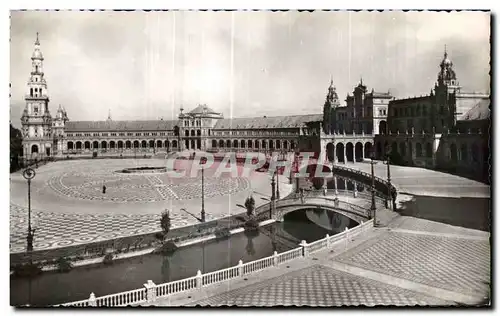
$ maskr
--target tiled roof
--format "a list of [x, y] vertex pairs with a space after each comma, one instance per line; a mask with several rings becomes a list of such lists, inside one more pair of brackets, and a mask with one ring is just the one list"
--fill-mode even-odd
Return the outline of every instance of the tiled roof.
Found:
[[252, 129], [259, 128], [263, 129], [268, 128], [286, 128], [299, 127], [308, 122], [323, 121], [323, 114], [311, 114], [309, 115], [281, 116], [269, 117], [238, 118], [228, 119], [222, 119], [218, 121], [214, 128], [215, 129]]
[[490, 100], [488, 99], [482, 99], [473, 107], [461, 117], [460, 116], [459, 120], [469, 121], [474, 120], [482, 120], [489, 119], [490, 117], [490, 108], [489, 110]]
[[70, 121], [66, 122], [65, 129], [66, 132], [70, 132], [101, 131], [145, 131], [168, 130], [173, 130], [174, 126], [179, 122], [176, 120], [165, 120], [143, 121], [120, 121], [109, 120], [105, 121]]
[[198, 105], [197, 107], [189, 112], [189, 114], [219, 114], [207, 106], [205, 105]]

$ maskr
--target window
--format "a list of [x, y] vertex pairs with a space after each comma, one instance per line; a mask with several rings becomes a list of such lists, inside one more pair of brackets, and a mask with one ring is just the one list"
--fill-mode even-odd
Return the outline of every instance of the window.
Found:
[[117, 134], [115, 133], [111, 133], [111, 136], [117, 136]]
[[125, 136], [125, 133], [121, 132], [120, 134], [119, 132], [119, 136]]
[[165, 132], [160, 132], [160, 136], [165, 136]]
[[127, 133], [127, 136], [133, 136], [133, 133], [129, 133], [131, 132]]
[[107, 138], [108, 134], [109, 133], [102, 133], [102, 136], [106, 136]]
[[135, 136], [141, 136], [141, 133], [135, 133]]

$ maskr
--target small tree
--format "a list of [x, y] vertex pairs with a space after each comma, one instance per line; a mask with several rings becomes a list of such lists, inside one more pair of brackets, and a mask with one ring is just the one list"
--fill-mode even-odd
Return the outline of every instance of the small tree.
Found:
[[251, 196], [247, 198], [245, 202], [245, 207], [247, 210], [247, 214], [250, 218], [253, 214], [255, 209], [255, 201], [253, 197], [254, 196]]
[[164, 238], [167, 235], [170, 229], [171, 225], [171, 221], [170, 217], [169, 212], [170, 211], [166, 210], [162, 213], [161, 217], [160, 224], [163, 234]]

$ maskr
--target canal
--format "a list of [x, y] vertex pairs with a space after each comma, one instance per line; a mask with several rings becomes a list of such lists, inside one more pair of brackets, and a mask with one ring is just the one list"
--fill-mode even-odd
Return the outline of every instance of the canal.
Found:
[[[323, 238], [328, 234], [332, 235], [343, 230], [347, 227], [353, 227], [358, 224], [342, 215], [327, 211], [329, 216], [319, 216], [317, 210], [297, 211], [286, 215], [282, 223], [274, 223], [260, 229], [259, 235], [248, 237], [246, 233], [235, 234], [224, 240], [215, 240], [180, 248], [171, 255], [160, 255], [152, 254], [116, 261], [111, 265], [100, 264], [87, 266], [77, 267], [66, 273], [46, 272], [32, 279], [30, 292], [29, 279], [11, 276], [10, 293], [11, 305], [16, 306], [28, 304], [31, 291], [31, 306], [46, 306], [87, 299], [92, 291], [97, 297], [140, 288], [150, 279], [157, 284], [178, 280], [196, 275], [197, 270], [208, 272], [214, 271], [237, 265], [239, 260], [248, 262], [272, 255], [276, 251], [281, 252], [297, 247], [299, 242], [303, 240], [310, 242]], [[314, 223], [320, 218], [324, 220], [318, 224]], [[328, 220], [331, 224], [329, 228]]]

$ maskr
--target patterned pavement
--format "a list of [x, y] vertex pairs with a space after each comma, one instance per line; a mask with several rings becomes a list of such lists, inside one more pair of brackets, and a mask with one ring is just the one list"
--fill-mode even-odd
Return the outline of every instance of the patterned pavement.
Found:
[[409, 280], [431, 286], [453, 291], [459, 290], [464, 293], [475, 293], [488, 291], [489, 287], [487, 283], [490, 279], [490, 246], [488, 240], [475, 240], [403, 233], [395, 233], [390, 231], [374, 239], [365, 242], [361, 245], [336, 257], [335, 261], [396, 277]]
[[[32, 184], [32, 227], [36, 229], [34, 243], [34, 250], [42, 250], [153, 232], [159, 230], [159, 217], [162, 210], [166, 208], [171, 210], [172, 229], [195, 224], [198, 220], [178, 208], [185, 208], [192, 213], [198, 212], [201, 198], [201, 173], [195, 177], [171, 178], [166, 173], [143, 174], [125, 174], [116, 171], [125, 168], [143, 166], [161, 166], [162, 161], [148, 160], [102, 160], [96, 161], [83, 160], [79, 161], [67, 161], [52, 163], [38, 168], [36, 177]], [[212, 170], [206, 170], [205, 175], [204, 192], [207, 211], [207, 220], [214, 220], [231, 215], [230, 206], [242, 213], [244, 211], [236, 206], [237, 201], [245, 198], [252, 189], [267, 192], [268, 178], [259, 174], [255, 178], [233, 177], [225, 173], [218, 177], [212, 176]], [[11, 174], [10, 230], [10, 252], [15, 253], [25, 251], [27, 227], [26, 182], [20, 174]], [[102, 192], [103, 183], [107, 189], [105, 195]], [[287, 190], [287, 185], [283, 185], [282, 190]]]
[[315, 265], [310, 267], [288, 273], [284, 275], [222, 294], [189, 304], [190, 305], [207, 305], [214, 306], [227, 305], [250, 306], [312, 306], [316, 307], [337, 306], [364, 306], [387, 305], [404, 306], [427, 305], [452, 305], [453, 303], [444, 301], [400, 288], [335, 270], [321, 265]]

